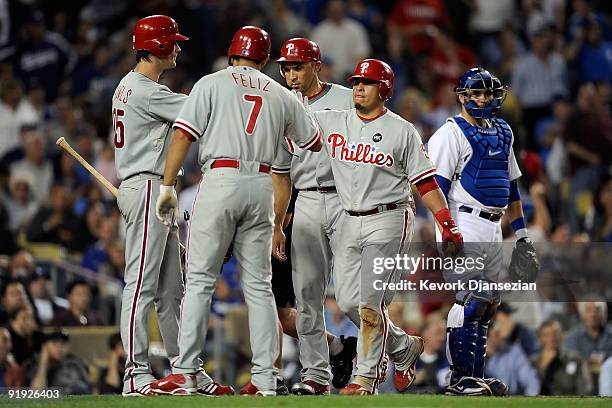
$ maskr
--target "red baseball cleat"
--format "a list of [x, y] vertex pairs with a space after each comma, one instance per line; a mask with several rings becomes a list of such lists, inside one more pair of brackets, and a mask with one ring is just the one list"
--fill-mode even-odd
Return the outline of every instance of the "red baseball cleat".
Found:
[[276, 391], [261, 391], [251, 382], [249, 382], [240, 390], [239, 394], [245, 396], [274, 396], [276, 395]]
[[350, 383], [349, 385], [344, 388], [340, 390], [340, 394], [343, 395], [372, 395], [374, 394], [370, 391], [364, 388], [360, 385], [355, 383]]
[[195, 374], [172, 374], [154, 382], [150, 386], [151, 390], [156, 394], [169, 395], [190, 395], [196, 393], [197, 389], [197, 383]]
[[197, 393], [200, 395], [217, 397], [222, 396], [234, 395], [235, 393], [233, 387], [227, 385], [223, 385], [213, 381], [209, 384], [207, 386], [201, 387], [197, 389]]
[[399, 370], [396, 366], [394, 377], [394, 386], [398, 392], [403, 392], [414, 382], [415, 376], [415, 366], [418, 358], [423, 351], [424, 347], [423, 338], [416, 336], [411, 336], [412, 342], [411, 349], [406, 362], [404, 365], [408, 367], [404, 370]]

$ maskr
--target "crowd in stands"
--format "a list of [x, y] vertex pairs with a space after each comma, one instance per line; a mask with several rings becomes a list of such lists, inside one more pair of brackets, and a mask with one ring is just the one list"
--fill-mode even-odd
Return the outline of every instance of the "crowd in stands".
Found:
[[[523, 174], [520, 186], [530, 230], [536, 243], [554, 245], [612, 243], [612, 2], [605, 0], [229, 0], [222, 1], [156, 0], [138, 2], [87, 0], [53, 2], [37, 0], [0, 0], [0, 386], [64, 387], [66, 393], [120, 393], [125, 354], [118, 334], [109, 333], [107, 358], [92, 363], [69, 350], [77, 336], [70, 328], [117, 324], [117, 311], [108, 301], [116, 295], [105, 282], [121, 282], [124, 266], [124, 228], [113, 196], [101, 186], [73, 158], [55, 146], [56, 139], [62, 136], [112, 183], [118, 185], [111, 132], [111, 97], [120, 79], [135, 65], [131, 39], [133, 23], [148, 14], [171, 15], [190, 40], [182, 44], [177, 68], [163, 74], [161, 81], [177, 92], [188, 93], [197, 79], [226, 65], [226, 50], [235, 29], [248, 24], [264, 27], [272, 35], [272, 58], [277, 58], [281, 44], [290, 37], [307, 36], [319, 44], [323, 55], [322, 80], [343, 84], [358, 60], [370, 56], [387, 61], [395, 71], [395, 93], [388, 106], [417, 127], [424, 143], [447, 118], [459, 112], [454, 87], [460, 74], [478, 63], [497, 75], [510, 89], [500, 114], [514, 129], [516, 154]], [[609, 272], [591, 298], [579, 301], [503, 304], [489, 335], [487, 373], [508, 383], [512, 395], [612, 395], [612, 332], [606, 299], [610, 299]], [[388, 313], [397, 325], [425, 337], [426, 348], [418, 363], [414, 392], [440, 392], [448, 367], [445, 355], [445, 319], [450, 304], [442, 302], [432, 307], [401, 295]], [[229, 310], [244, 308], [234, 260], [225, 266], [214, 302], [215, 319], [229, 319]], [[193, 145], [178, 190], [182, 209], [190, 206], [200, 174]], [[357, 329], [340, 314], [332, 295], [325, 304], [328, 328], [336, 334], [355, 335]], [[57, 260], [66, 261], [90, 273], [59, 284], [53, 272]], [[432, 242], [433, 225], [417, 202], [416, 241]], [[291, 377], [298, 356], [286, 347], [286, 376]], [[277, 65], [270, 62], [265, 73], [280, 81]], [[244, 365], [248, 360], [237, 350], [231, 362]], [[159, 374], [167, 374], [167, 365], [159, 360]], [[238, 368], [228, 383], [240, 383]]]

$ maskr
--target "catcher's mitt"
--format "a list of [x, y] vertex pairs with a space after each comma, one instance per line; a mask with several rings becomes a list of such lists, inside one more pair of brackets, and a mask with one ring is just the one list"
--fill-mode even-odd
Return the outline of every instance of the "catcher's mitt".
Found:
[[509, 267], [509, 276], [512, 281], [519, 281], [531, 283], [536, 281], [540, 266], [536, 256], [536, 252], [533, 244], [525, 239], [521, 239], [516, 242], [515, 247], [513, 251], [511, 261]]

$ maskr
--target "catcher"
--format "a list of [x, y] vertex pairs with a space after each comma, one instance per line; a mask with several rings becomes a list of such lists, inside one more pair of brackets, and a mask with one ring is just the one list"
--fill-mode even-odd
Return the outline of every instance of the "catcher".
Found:
[[[483, 270], [474, 270], [466, 272], [460, 276], [452, 271], [445, 271], [445, 280], [477, 280], [481, 282], [498, 282], [502, 261], [502, 234], [500, 221], [505, 212], [518, 239], [512, 257], [510, 268], [510, 278], [516, 281], [533, 282], [539, 269], [534, 248], [529, 238], [524, 219], [518, 186], [518, 179], [521, 175], [513, 150], [513, 132], [504, 120], [496, 116], [505, 98], [507, 89], [497, 77], [481, 67], [468, 69], [459, 79], [456, 94], [461, 107], [461, 114], [448, 119], [435, 133], [428, 142], [428, 152], [437, 169], [436, 180], [447, 198], [451, 213], [463, 235], [465, 244], [464, 249], [466, 256], [486, 257]], [[456, 301], [449, 313], [447, 324], [447, 356], [451, 370], [451, 378], [445, 393], [457, 395], [486, 395], [501, 396], [507, 393], [507, 385], [495, 378], [484, 378], [484, 369], [488, 327], [500, 302], [500, 295], [494, 291], [481, 292], [459, 291], [456, 295]]]

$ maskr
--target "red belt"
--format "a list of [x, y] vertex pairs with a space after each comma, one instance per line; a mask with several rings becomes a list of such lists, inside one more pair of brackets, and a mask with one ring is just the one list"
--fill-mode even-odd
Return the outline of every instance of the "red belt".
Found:
[[[213, 161], [211, 165], [211, 169], [218, 168], [240, 168], [240, 163], [238, 160], [224, 159], [218, 159]], [[271, 167], [265, 164], [259, 164], [259, 172], [264, 173], [270, 173]]]
[[386, 211], [393, 210], [398, 208], [398, 204], [385, 204], [387, 205], [382, 205], [375, 208], [371, 210], [361, 212], [353, 211], [347, 211], [350, 216], [367, 216], [377, 214]]

